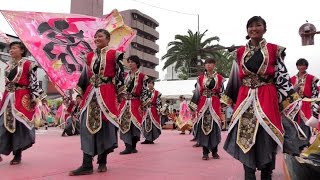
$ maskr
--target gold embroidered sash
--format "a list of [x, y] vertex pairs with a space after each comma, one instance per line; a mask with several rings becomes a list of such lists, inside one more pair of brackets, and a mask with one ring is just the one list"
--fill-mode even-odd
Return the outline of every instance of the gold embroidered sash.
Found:
[[10, 102], [9, 101], [7, 108], [5, 109], [4, 116], [4, 126], [10, 133], [14, 133], [16, 130], [16, 124], [15, 119], [12, 113], [12, 107]]
[[130, 106], [124, 105], [126, 106], [125, 109], [124, 113], [123, 114], [120, 119], [120, 130], [123, 134], [127, 133], [130, 129], [131, 121], [131, 117]]
[[102, 126], [102, 122], [101, 111], [95, 95], [94, 96], [89, 104], [87, 112], [87, 118], [86, 125], [90, 133], [93, 134], [97, 133], [101, 128]]
[[236, 142], [245, 154], [246, 153], [252, 148], [255, 143], [255, 139], [259, 125], [259, 123], [257, 119], [254, 114], [254, 110], [252, 105], [250, 105], [248, 109], [244, 112], [242, 116], [239, 120], [238, 125], [237, 138]]
[[145, 130], [148, 134], [152, 129], [152, 121], [149, 115], [150, 114], [148, 114], [145, 121], [144, 120], [145, 126]]
[[213, 128], [213, 121], [214, 121], [209, 109], [208, 107], [204, 114], [202, 121], [202, 125], [201, 126], [203, 131], [205, 135], [209, 135], [212, 132]]

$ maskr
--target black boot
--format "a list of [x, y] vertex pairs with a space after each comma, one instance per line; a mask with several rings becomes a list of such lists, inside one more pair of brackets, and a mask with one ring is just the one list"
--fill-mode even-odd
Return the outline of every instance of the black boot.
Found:
[[261, 170], [261, 180], [271, 180], [272, 178], [272, 173], [273, 169], [272, 167], [272, 163], [273, 162], [269, 163], [262, 169]]
[[244, 169], [245, 173], [245, 180], [256, 180], [255, 172], [256, 170], [249, 167], [243, 164]]
[[204, 145], [202, 148], [203, 148], [203, 155], [202, 160], [209, 160], [209, 155], [210, 151], [208, 149], [208, 147], [207, 149]]
[[143, 142], [140, 143], [142, 144], [154, 144], [154, 142], [152, 141], [146, 140]]
[[10, 165], [16, 165], [21, 163], [22, 151], [20, 148], [19, 150], [17, 150], [13, 152], [14, 158], [10, 161]]
[[107, 170], [106, 164], [107, 162], [107, 153], [105, 150], [105, 152], [99, 155], [98, 156], [98, 162], [97, 162], [99, 165], [97, 171], [100, 172], [106, 172]]
[[65, 136], [66, 132], [64, 129], [61, 135], [63, 138]]
[[133, 153], [132, 152], [132, 145], [125, 143], [126, 148], [125, 149], [124, 151], [120, 152], [120, 155], [129, 154]]
[[133, 142], [132, 149], [132, 153], [137, 153], [138, 151], [136, 148], [137, 143], [139, 140], [138, 136], [137, 138], [136, 136], [134, 139], [133, 137], [132, 144]]
[[217, 152], [218, 152], [218, 146], [216, 146], [212, 151], [212, 155], [213, 159], [220, 159], [220, 157]]
[[92, 156], [87, 154], [83, 153], [83, 162], [81, 166], [77, 169], [69, 172], [69, 176], [73, 176], [86, 175], [92, 174], [93, 172]]

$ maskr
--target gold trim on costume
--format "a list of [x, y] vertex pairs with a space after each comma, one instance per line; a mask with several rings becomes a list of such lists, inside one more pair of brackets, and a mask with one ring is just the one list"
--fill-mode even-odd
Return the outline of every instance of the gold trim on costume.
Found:
[[11, 103], [9, 101], [8, 105], [5, 110], [3, 116], [4, 114], [4, 126], [10, 133], [14, 133], [16, 130], [16, 124], [15, 119], [13, 115]]
[[256, 135], [258, 130], [259, 124], [258, 120], [257, 119], [254, 114], [254, 109], [252, 104], [251, 104], [248, 109], [244, 112], [239, 120], [238, 127], [237, 135], [237, 139], [236, 142], [243, 152], [246, 153], [252, 148], [255, 143]]
[[204, 114], [202, 118], [202, 122], [201, 126], [202, 130], [205, 135], [209, 135], [212, 132], [213, 128], [213, 121], [214, 121], [213, 117], [210, 112], [210, 107], [208, 107]]
[[101, 101], [103, 105], [104, 106], [100, 108], [104, 108], [103, 110], [118, 124], [120, 124], [117, 116], [110, 111], [104, 101], [101, 94], [100, 89], [100, 87], [98, 90], [97, 97], [100, 97]]
[[130, 129], [131, 121], [131, 117], [132, 115], [130, 111], [130, 106], [126, 104], [124, 105], [125, 107], [125, 109], [121, 117], [120, 118], [120, 130], [123, 134], [127, 133]]
[[147, 116], [144, 122], [145, 123], [145, 127], [144, 125], [145, 130], [147, 133], [151, 132], [152, 128], [152, 125], [153, 123], [149, 114], [148, 112], [147, 115]]
[[88, 106], [87, 113], [86, 126], [88, 130], [91, 134], [95, 134], [96, 133], [101, 129], [102, 125], [102, 118], [101, 113], [102, 113], [99, 105], [97, 101], [96, 96], [92, 97], [91, 101]]
[[280, 109], [281, 111], [285, 109], [291, 105], [291, 104], [299, 99], [300, 99], [300, 98], [299, 94], [295, 92], [296, 93], [294, 93], [288, 97], [280, 103]]
[[78, 94], [82, 96], [84, 92], [83, 91], [81, 87], [77, 85], [74, 89]]

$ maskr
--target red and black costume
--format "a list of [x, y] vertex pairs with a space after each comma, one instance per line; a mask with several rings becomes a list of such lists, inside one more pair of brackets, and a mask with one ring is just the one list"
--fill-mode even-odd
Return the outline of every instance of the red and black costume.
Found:
[[24, 59], [17, 62], [13, 60], [9, 62], [5, 70], [5, 89], [0, 106], [0, 154], [9, 155], [12, 150], [13, 154], [21, 157], [21, 151], [31, 147], [35, 142], [35, 134], [33, 121], [35, 113], [34, 104], [37, 101], [42, 100], [45, 96], [45, 94], [39, 86], [39, 82], [37, 81], [36, 72], [37, 66], [34, 62]]
[[67, 120], [67, 119], [70, 115], [75, 104], [73, 101], [67, 100], [69, 101], [65, 103], [63, 102], [64, 103], [60, 106], [62, 106], [62, 111], [59, 121], [60, 125], [63, 125], [64, 128]]
[[211, 76], [205, 73], [198, 77], [195, 91], [189, 105], [190, 109], [197, 112], [197, 119], [194, 126], [196, 126], [195, 138], [199, 144], [203, 147], [203, 153], [204, 157], [208, 157], [208, 155], [211, 151], [214, 157], [217, 156], [218, 146], [221, 140], [221, 115], [220, 98], [224, 89], [223, 87], [224, 77], [217, 73], [213, 73]]
[[143, 117], [142, 124], [142, 130], [144, 138], [146, 139], [145, 143], [151, 143], [159, 137], [161, 133], [161, 128], [160, 117], [159, 113], [162, 106], [161, 97], [161, 93], [153, 88], [152, 90], [148, 89], [146, 96], [146, 99], [143, 100], [143, 106], [146, 110]]
[[[310, 146], [310, 140], [312, 133], [311, 129], [310, 127], [313, 121], [316, 121], [316, 125], [318, 122], [318, 108], [319, 106], [315, 103], [317, 102], [309, 102], [303, 100], [299, 102], [300, 109], [299, 111], [295, 111], [295, 118], [294, 118], [296, 126], [299, 130], [303, 131], [304, 135], [305, 136], [298, 136], [298, 140], [296, 140], [294, 144], [296, 145], [295, 149], [291, 149], [293, 150], [294, 154], [299, 154], [302, 149], [306, 146]], [[318, 89], [317, 84], [319, 80], [315, 77], [312, 75], [306, 73], [301, 76], [296, 75], [290, 78], [291, 83], [292, 83], [295, 90], [300, 96], [302, 98], [309, 99], [313, 99], [318, 97], [319, 93]], [[291, 137], [293, 136], [289, 137], [287, 138], [293, 138]]]
[[[297, 105], [298, 100], [300, 99], [299, 95], [295, 92], [290, 81], [290, 77], [283, 61], [285, 48], [279, 46], [274, 44], [268, 43], [263, 39], [256, 48], [251, 46], [249, 41], [247, 45], [236, 50], [236, 64], [234, 64], [226, 90], [226, 95], [230, 97], [233, 95], [232, 101], [235, 102], [234, 111], [228, 132], [228, 136], [225, 143], [224, 148], [229, 154], [243, 163], [246, 171], [254, 171], [261, 168], [263, 173], [269, 174], [274, 168], [275, 158], [277, 146], [283, 147], [284, 137], [284, 130], [282, 124], [282, 120], [281, 113], [283, 112], [289, 121], [293, 121], [291, 114], [287, 111], [291, 104]], [[238, 92], [234, 91], [238, 89]]]
[[138, 70], [134, 74], [130, 71], [125, 74], [125, 88], [123, 92], [125, 96], [120, 105], [120, 137], [125, 143], [127, 152], [131, 151], [136, 148], [136, 143], [140, 140], [141, 128], [143, 110], [142, 109], [142, 100], [145, 96], [147, 92], [147, 76]]
[[81, 139], [81, 148], [84, 154], [84, 156], [82, 168], [87, 168], [92, 169], [92, 157], [98, 154], [98, 163], [101, 165], [106, 164], [106, 156], [116, 148], [118, 147], [117, 131], [119, 126], [118, 119], [119, 112], [117, 106], [117, 89], [123, 85], [123, 68], [122, 63], [123, 53], [105, 47], [105, 48], [87, 54], [86, 61], [87, 65], [83, 71], [80, 77], [77, 88], [75, 90], [81, 94], [83, 98], [80, 107], [80, 123], [81, 129], [80, 133]]
[[79, 118], [80, 108], [80, 104], [76, 104], [74, 101], [70, 101], [69, 103], [68, 101], [67, 107], [68, 107], [66, 111], [67, 111], [67, 116], [65, 116], [65, 126], [64, 130], [62, 134], [63, 137], [65, 133], [66, 134], [69, 136], [75, 135], [79, 134], [80, 130]]

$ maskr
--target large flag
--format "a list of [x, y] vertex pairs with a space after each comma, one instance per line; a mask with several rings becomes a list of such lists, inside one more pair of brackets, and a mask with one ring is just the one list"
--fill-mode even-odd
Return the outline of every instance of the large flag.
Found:
[[7, 42], [5, 43], [10, 43], [10, 39], [5, 33], [0, 30], [0, 38], [5, 40]]
[[104, 18], [100, 18], [83, 15], [36, 12], [2, 11], [1, 12], [4, 16], [20, 39], [22, 40], [28, 49], [41, 66], [46, 72], [49, 78], [57, 87], [61, 94], [65, 94], [68, 89], [73, 89], [76, 85], [84, 65], [84, 58], [87, 53], [95, 49], [94, 38], [95, 32], [99, 29], [105, 29], [109, 31], [111, 35], [111, 39], [109, 43], [110, 48], [124, 52], [136, 34], [136, 31], [125, 25], [121, 16], [117, 10], [114, 10]]

